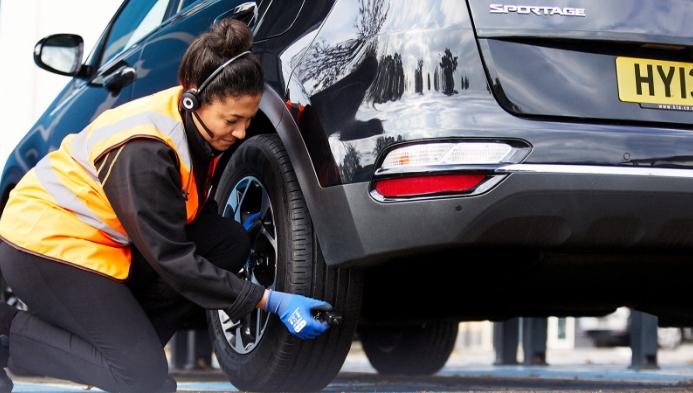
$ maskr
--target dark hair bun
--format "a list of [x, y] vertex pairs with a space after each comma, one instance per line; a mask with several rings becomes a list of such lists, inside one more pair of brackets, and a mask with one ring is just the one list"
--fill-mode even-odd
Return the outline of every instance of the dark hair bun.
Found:
[[[209, 31], [201, 35], [193, 41], [182, 58], [178, 74], [179, 81], [184, 88], [198, 87], [219, 67], [226, 61], [246, 51], [250, 50], [253, 44], [253, 34], [244, 22], [228, 18], [220, 21], [212, 26]], [[261, 65], [252, 53], [239, 58], [225, 67], [214, 79], [209, 81], [204, 90], [199, 94], [198, 98], [202, 104], [207, 103], [215, 97], [222, 97], [230, 95], [257, 94], [262, 93], [264, 86], [264, 79]]]
[[209, 42], [208, 47], [218, 54], [225, 58], [230, 58], [251, 48], [253, 44], [253, 37], [251, 32], [245, 23], [234, 19], [226, 18], [213, 25], [208, 35]]

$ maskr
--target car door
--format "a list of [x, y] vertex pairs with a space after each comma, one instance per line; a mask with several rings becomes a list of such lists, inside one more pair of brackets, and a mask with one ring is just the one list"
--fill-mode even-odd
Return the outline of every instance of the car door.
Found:
[[84, 64], [82, 76], [77, 76], [70, 81], [12, 153], [3, 172], [2, 189], [5, 195], [14, 184], [47, 153], [57, 148], [66, 134], [80, 131], [103, 111], [119, 105], [131, 99], [133, 82], [145, 74], [139, 61], [143, 40], [163, 22], [172, 12], [171, 3], [177, 4], [179, 0], [132, 0], [125, 1], [109, 24], [95, 48]]

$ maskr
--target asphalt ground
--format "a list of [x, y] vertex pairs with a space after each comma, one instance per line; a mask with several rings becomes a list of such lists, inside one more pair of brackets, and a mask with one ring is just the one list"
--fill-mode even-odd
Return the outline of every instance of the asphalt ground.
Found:
[[[571, 350], [555, 350], [547, 354], [550, 367], [492, 366], [493, 353], [488, 351], [462, 353], [459, 349], [454, 352], [445, 368], [433, 377], [386, 377], [378, 375], [368, 362], [357, 343], [350, 353], [341, 372], [324, 391], [331, 392], [544, 392], [552, 391], [569, 392], [693, 392], [693, 345], [685, 345], [675, 350], [659, 351], [660, 369], [637, 371], [628, 369], [630, 354], [629, 348], [605, 349], [583, 348]], [[179, 392], [224, 392], [237, 391], [218, 370], [208, 371], [179, 371], [173, 373], [179, 383]], [[84, 393], [86, 386], [52, 379], [15, 377], [15, 392]]]

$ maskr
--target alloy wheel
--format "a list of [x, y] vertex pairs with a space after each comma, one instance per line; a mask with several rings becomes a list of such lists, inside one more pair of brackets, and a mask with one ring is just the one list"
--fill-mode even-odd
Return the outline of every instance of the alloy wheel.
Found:
[[[250, 215], [260, 212], [261, 227], [251, 244], [251, 250], [244, 266], [238, 275], [244, 279], [271, 289], [275, 287], [276, 269], [276, 263], [278, 256], [277, 233], [271, 200], [265, 187], [256, 177], [248, 176], [238, 181], [230, 192], [223, 211], [223, 217], [231, 217], [240, 224]], [[269, 319], [269, 313], [260, 309], [256, 309], [241, 320], [232, 320], [223, 310], [219, 310], [219, 319], [227, 341], [230, 347], [239, 354], [247, 354], [257, 347], [265, 333]]]

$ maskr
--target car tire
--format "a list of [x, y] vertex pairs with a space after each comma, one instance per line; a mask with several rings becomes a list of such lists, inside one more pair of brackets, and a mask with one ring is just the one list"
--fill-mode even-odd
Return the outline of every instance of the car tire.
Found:
[[[357, 270], [328, 267], [323, 259], [303, 196], [286, 152], [277, 135], [258, 135], [247, 140], [233, 154], [220, 180], [215, 197], [224, 215], [233, 215], [239, 223], [252, 208], [252, 198], [247, 194], [264, 186], [258, 205], [261, 211], [264, 199], [268, 198], [271, 221], [263, 214], [262, 230], [254, 242], [245, 273], [239, 272], [246, 278], [276, 290], [300, 294], [324, 300], [333, 305], [335, 311], [343, 317], [340, 326], [333, 326], [324, 334], [312, 341], [303, 341], [290, 334], [278, 318], [257, 310], [250, 314], [257, 324], [249, 320], [247, 326], [254, 326], [254, 346], [245, 352], [249, 346], [236, 341], [245, 334], [231, 323], [222, 311], [207, 311], [211, 339], [220, 365], [233, 385], [241, 390], [260, 391], [309, 391], [320, 390], [330, 382], [339, 371], [349, 351], [360, 313], [362, 290], [361, 274]], [[252, 259], [263, 252], [268, 254], [257, 259], [265, 261], [264, 270], [249, 272]], [[267, 251], [267, 244], [274, 233], [275, 254], [274, 265], [271, 260], [272, 250]], [[234, 199], [238, 192], [242, 186], [244, 199]], [[274, 266], [274, 278], [270, 281], [271, 271]], [[236, 329], [238, 334], [231, 335], [230, 329]], [[246, 213], [244, 205], [251, 207]]]
[[371, 364], [382, 375], [432, 375], [441, 369], [447, 361], [454, 347], [458, 331], [458, 323], [449, 321], [429, 321], [421, 324], [395, 326], [389, 325], [383, 326], [367, 325], [359, 327], [358, 332], [364, 350]]

